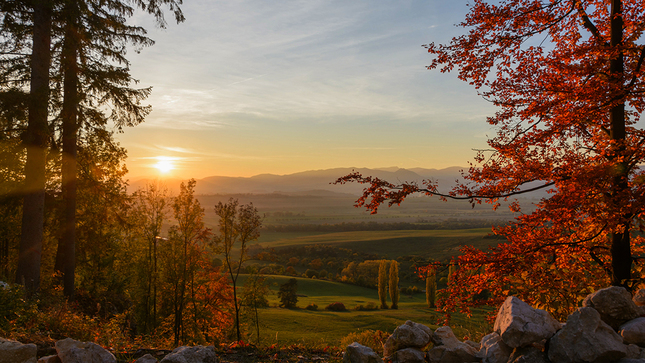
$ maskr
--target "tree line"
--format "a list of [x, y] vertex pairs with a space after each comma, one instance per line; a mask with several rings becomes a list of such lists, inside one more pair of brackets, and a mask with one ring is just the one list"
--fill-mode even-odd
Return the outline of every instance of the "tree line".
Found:
[[358, 231], [378, 231], [401, 230], [431, 230], [454, 229], [488, 228], [492, 226], [498, 226], [507, 223], [507, 221], [482, 219], [458, 219], [450, 218], [442, 221], [435, 221], [421, 220], [417, 222], [388, 222], [384, 223], [372, 221], [368, 222], [345, 222], [334, 224], [312, 224], [314, 223], [284, 224], [279, 225], [273, 224], [268, 224], [263, 228], [269, 232], [335, 232]]

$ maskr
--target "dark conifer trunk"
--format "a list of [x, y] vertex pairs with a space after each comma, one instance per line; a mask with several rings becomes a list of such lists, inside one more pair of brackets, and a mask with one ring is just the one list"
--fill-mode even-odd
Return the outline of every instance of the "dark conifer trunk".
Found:
[[75, 14], [73, 2], [69, 2], [65, 10], [66, 20], [62, 59], [62, 64], [64, 77], [63, 90], [63, 105], [61, 113], [62, 125], [62, 186], [63, 208], [62, 223], [62, 234], [59, 241], [56, 259], [55, 269], [62, 274], [64, 295], [73, 299], [74, 291], [75, 272], [76, 210], [77, 180], [77, 157], [78, 107], [79, 102], [78, 89], [78, 67], [77, 63], [78, 45], [76, 37]]
[[33, 0], [34, 17], [32, 54], [31, 59], [31, 74], [28, 124], [26, 133], [23, 140], [27, 150], [27, 158], [25, 168], [25, 177], [21, 236], [16, 274], [16, 282], [24, 285], [29, 295], [38, 292], [40, 281], [40, 268], [44, 227], [45, 181], [45, 174], [48, 138], [50, 134], [48, 126], [49, 74], [51, 59], [51, 26], [52, 10], [50, 1], [44, 0]]

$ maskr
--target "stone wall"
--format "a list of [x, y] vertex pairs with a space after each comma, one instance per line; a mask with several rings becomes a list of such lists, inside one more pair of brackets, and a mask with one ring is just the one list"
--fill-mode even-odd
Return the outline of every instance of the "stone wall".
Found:
[[645, 363], [645, 302], [645, 290], [641, 290], [632, 297], [628, 291], [621, 287], [610, 287], [598, 291], [586, 297], [582, 307], [568, 317], [566, 323], [557, 322], [547, 311], [533, 308], [516, 297], [508, 297], [500, 308], [492, 332], [484, 337], [479, 343], [468, 341], [460, 342], [449, 327], [443, 326], [433, 332], [426, 326], [409, 321], [397, 328], [384, 345], [384, 358], [379, 357], [369, 348], [354, 343], [347, 347], [343, 359], [347, 363], [413, 362], [426, 363], [581, 363]]

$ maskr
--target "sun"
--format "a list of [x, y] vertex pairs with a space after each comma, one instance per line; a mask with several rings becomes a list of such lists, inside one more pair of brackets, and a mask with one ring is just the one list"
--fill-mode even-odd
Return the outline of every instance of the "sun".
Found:
[[160, 173], [165, 174], [166, 174], [175, 169], [175, 167], [171, 159], [164, 157], [157, 157], [157, 163], [153, 165]]

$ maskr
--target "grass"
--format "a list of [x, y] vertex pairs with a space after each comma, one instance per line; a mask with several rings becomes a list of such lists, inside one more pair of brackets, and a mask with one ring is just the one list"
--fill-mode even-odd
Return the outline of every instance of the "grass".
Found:
[[[417, 294], [411, 297], [405, 295], [401, 296], [398, 310], [353, 311], [356, 305], [371, 302], [379, 305], [377, 290], [357, 286], [327, 281], [298, 278], [298, 294], [307, 296], [298, 298], [298, 309], [285, 309], [276, 307], [279, 303], [276, 292], [280, 284], [286, 283], [289, 277], [271, 276], [267, 279], [274, 293], [269, 296], [270, 308], [260, 309], [261, 345], [268, 345], [276, 343], [280, 345], [297, 344], [305, 344], [309, 346], [338, 346], [341, 339], [351, 333], [368, 329], [385, 331], [390, 333], [398, 326], [409, 320], [427, 325], [433, 329], [438, 328], [436, 324], [442, 315], [426, 307], [424, 294]], [[460, 314], [454, 316], [451, 325], [458, 337], [468, 336], [478, 340], [491, 330], [484, 320], [485, 310], [477, 310], [471, 320]], [[333, 302], [342, 302], [350, 310], [343, 312], [324, 311], [324, 307]], [[305, 310], [304, 307], [313, 302], [320, 308], [316, 311]], [[240, 285], [246, 276], [241, 276]], [[250, 338], [255, 341], [255, 334]], [[252, 331], [249, 326], [248, 331]]]
[[472, 245], [479, 248], [486, 248], [491, 245], [495, 245], [500, 241], [487, 237], [492, 231], [488, 228], [477, 228], [475, 229], [451, 230], [412, 230], [390, 231], [360, 231], [325, 233], [278, 233], [273, 236], [269, 235], [259, 242], [263, 247], [274, 248], [287, 248], [293, 246], [299, 246], [319, 244], [331, 245], [361, 251], [368, 251], [392, 259], [402, 256], [415, 255], [432, 258], [436, 260], [443, 260], [458, 253], [458, 249], [463, 245]]

